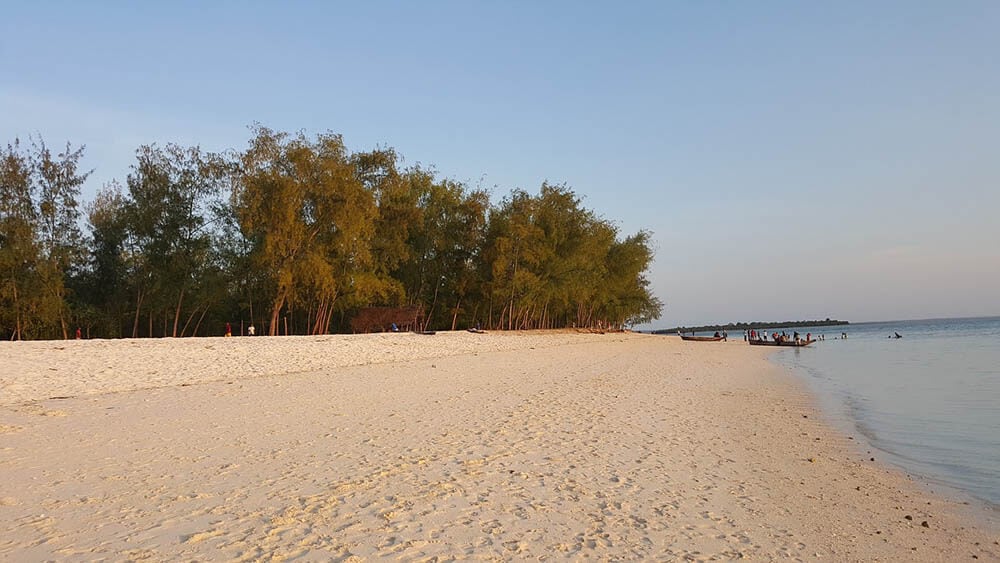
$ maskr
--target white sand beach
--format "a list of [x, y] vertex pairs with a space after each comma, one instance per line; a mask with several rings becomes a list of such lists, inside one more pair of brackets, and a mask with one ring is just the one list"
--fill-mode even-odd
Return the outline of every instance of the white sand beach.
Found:
[[568, 332], [410, 334], [0, 343], [0, 560], [364, 560], [386, 558], [410, 560], [637, 559], [648, 560], [805, 559], [911, 561], [998, 560], [1000, 531], [989, 509], [929, 491], [927, 486], [884, 464], [857, 441], [830, 428], [797, 378], [766, 361], [769, 352], [737, 343], [688, 343], [675, 338], [633, 334], [595, 334]]

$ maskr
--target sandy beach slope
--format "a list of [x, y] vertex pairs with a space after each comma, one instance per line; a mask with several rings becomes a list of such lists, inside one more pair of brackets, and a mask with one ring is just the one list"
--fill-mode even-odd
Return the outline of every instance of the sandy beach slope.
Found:
[[859, 444], [827, 427], [796, 379], [765, 360], [769, 350], [752, 349], [741, 343], [686, 343], [674, 338], [628, 334], [525, 333], [476, 335], [459, 333], [305, 337], [0, 343], [0, 560], [264, 560], [473, 559], [510, 560], [556, 558], [702, 560], [742, 558], [919, 561], [998, 560], [998, 528], [986, 509], [939, 496], [875, 460]]

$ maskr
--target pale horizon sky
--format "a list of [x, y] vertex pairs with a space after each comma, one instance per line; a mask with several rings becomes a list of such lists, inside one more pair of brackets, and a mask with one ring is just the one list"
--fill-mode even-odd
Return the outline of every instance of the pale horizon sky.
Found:
[[350, 3], [306, 2], [62, 2], [4, 3], [0, 27], [0, 143], [39, 133], [50, 146], [86, 145], [85, 166], [96, 169], [84, 192], [85, 201], [110, 179], [125, 179], [139, 144], [177, 142], [213, 151], [244, 148], [254, 121], [282, 131], [339, 132], [353, 151], [392, 145], [411, 163], [431, 164], [441, 176], [493, 189], [496, 199], [519, 187], [535, 194], [542, 181], [568, 184], [590, 209], [620, 225], [622, 235], [651, 230], [658, 256], [649, 274], [654, 292], [667, 306], [655, 327], [749, 321], [835, 318], [856, 321], [1000, 315], [1000, 42], [1000, 4], [995, 2], [673, 3], [509, 2]]

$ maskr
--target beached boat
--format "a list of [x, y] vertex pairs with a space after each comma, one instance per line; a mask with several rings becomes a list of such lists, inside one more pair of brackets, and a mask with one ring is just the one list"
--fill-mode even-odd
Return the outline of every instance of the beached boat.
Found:
[[817, 340], [801, 340], [798, 342], [791, 340], [781, 342], [770, 340], [749, 340], [749, 345], [768, 346], [777, 346], [800, 347], [808, 346], [810, 344]]
[[701, 341], [706, 342], [717, 341], [721, 341], [723, 338], [720, 336], [697, 336], [681, 335], [681, 340], [692, 341]]

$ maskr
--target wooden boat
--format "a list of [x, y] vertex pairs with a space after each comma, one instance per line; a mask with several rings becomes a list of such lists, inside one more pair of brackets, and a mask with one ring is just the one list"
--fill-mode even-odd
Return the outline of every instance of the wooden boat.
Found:
[[681, 340], [692, 341], [708, 342], [719, 341], [723, 340], [721, 336], [697, 336], [681, 335]]
[[749, 340], [749, 345], [766, 346], [776, 346], [799, 347], [807, 346], [817, 340], [801, 340], [798, 342], [791, 340], [780, 342], [769, 340]]

